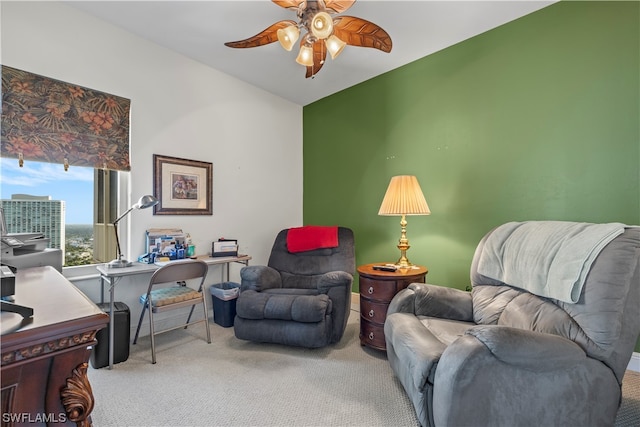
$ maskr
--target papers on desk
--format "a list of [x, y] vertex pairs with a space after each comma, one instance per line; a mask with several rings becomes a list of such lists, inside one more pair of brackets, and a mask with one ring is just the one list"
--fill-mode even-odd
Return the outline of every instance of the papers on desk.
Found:
[[182, 229], [174, 228], [151, 228], [146, 231], [146, 253], [157, 252], [161, 254], [170, 252], [171, 249], [175, 249], [175, 244], [185, 244], [186, 236]]

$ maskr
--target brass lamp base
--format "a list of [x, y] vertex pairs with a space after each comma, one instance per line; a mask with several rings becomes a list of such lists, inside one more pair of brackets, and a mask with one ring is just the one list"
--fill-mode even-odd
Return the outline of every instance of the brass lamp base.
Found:
[[395, 264], [396, 267], [401, 268], [409, 268], [413, 266], [413, 264], [407, 259], [405, 255], [401, 255], [401, 256]]
[[407, 250], [410, 248], [409, 242], [406, 235], [406, 227], [407, 225], [406, 216], [403, 214], [400, 221], [401, 229], [401, 236], [399, 242], [397, 246], [401, 253], [401, 255], [395, 265], [400, 268], [407, 268], [413, 265], [408, 259], [406, 255]]
[[109, 268], [123, 268], [132, 266], [133, 263], [124, 259], [120, 258], [113, 260], [107, 264]]

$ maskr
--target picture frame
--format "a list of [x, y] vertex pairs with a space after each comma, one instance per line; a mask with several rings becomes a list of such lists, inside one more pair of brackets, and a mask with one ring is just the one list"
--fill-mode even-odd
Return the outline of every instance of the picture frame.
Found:
[[213, 167], [212, 163], [185, 159], [154, 154], [153, 158], [154, 164], [153, 168], [154, 180], [154, 195], [160, 203], [154, 206], [154, 215], [212, 215], [212, 175]]

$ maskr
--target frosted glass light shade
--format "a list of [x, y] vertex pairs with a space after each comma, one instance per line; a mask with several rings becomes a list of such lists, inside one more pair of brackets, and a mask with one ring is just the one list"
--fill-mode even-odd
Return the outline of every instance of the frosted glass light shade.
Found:
[[299, 31], [298, 27], [294, 25], [290, 25], [290, 26], [277, 30], [277, 34], [278, 40], [283, 48], [288, 51], [291, 51], [293, 46], [298, 39], [300, 31]]
[[333, 32], [333, 21], [330, 15], [326, 12], [317, 12], [312, 19], [310, 27], [312, 33], [316, 38], [321, 39], [325, 39], [329, 37]]
[[379, 210], [379, 215], [393, 216], [408, 215], [429, 215], [430, 211], [417, 179], [415, 176], [404, 175], [392, 177]]
[[299, 53], [295, 61], [302, 65], [307, 66], [313, 66], [313, 51], [311, 47], [306, 45], [303, 45], [300, 49]]
[[342, 51], [346, 45], [346, 43], [334, 35], [331, 35], [325, 42], [327, 50], [330, 54], [332, 59], [335, 59]]

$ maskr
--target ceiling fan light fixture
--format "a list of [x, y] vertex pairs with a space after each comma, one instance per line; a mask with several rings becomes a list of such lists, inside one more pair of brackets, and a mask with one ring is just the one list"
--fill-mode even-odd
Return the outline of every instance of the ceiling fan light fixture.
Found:
[[332, 59], [335, 59], [342, 51], [346, 45], [346, 43], [334, 35], [332, 35], [324, 41], [327, 49], [330, 54]]
[[352, 16], [339, 15], [352, 7], [357, 0], [272, 0], [276, 5], [288, 10], [295, 10], [298, 20], [285, 19], [276, 22], [257, 34], [246, 39], [224, 43], [227, 47], [244, 49], [266, 45], [278, 41], [285, 50], [292, 51], [294, 43], [299, 45], [299, 51], [296, 58], [296, 62], [306, 67], [305, 78], [313, 78], [323, 67], [328, 51], [333, 60], [339, 56], [346, 45], [376, 49], [386, 53], [392, 52], [392, 40], [388, 33], [381, 27], [364, 19]]
[[278, 40], [284, 49], [291, 52], [293, 46], [298, 39], [300, 32], [297, 26], [291, 25], [281, 29], [277, 29], [277, 36]]
[[326, 12], [317, 12], [313, 17], [310, 25], [312, 34], [319, 39], [325, 39], [329, 37], [333, 32], [333, 20], [330, 15]]
[[301, 46], [299, 53], [296, 59], [296, 62], [302, 65], [307, 66], [313, 66], [313, 51], [312, 47], [305, 44], [305, 45]]

